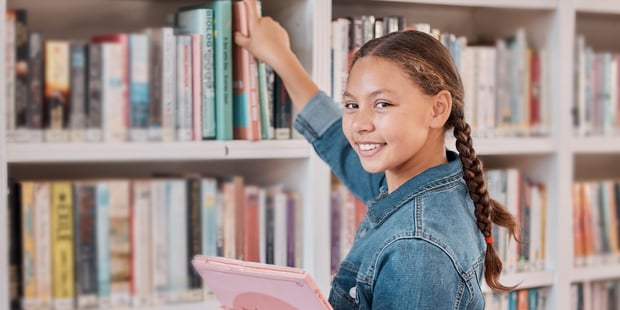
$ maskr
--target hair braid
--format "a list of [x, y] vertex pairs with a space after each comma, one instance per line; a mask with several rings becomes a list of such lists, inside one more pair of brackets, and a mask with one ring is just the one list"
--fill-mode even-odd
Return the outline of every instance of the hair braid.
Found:
[[[480, 230], [485, 237], [492, 237], [492, 224], [495, 223], [508, 229], [510, 235], [517, 241], [516, 235], [517, 223], [511, 214], [498, 202], [490, 198], [484, 178], [482, 163], [476, 154], [472, 143], [470, 126], [465, 122], [462, 115], [458, 115], [454, 121], [454, 135], [456, 139], [456, 147], [459, 153], [464, 172], [464, 178], [475, 206], [475, 214], [478, 226]], [[515, 289], [517, 286], [505, 286], [499, 282], [499, 277], [503, 267], [502, 262], [492, 244], [487, 244], [487, 248], [485, 256], [485, 279], [490, 288], [498, 292], [506, 292]]]

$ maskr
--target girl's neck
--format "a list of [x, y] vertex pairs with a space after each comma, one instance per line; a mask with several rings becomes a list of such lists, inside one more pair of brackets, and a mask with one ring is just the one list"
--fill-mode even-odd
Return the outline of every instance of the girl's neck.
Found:
[[[406, 163], [406, 167], [402, 167], [396, 171], [391, 170], [385, 171], [386, 179], [388, 187], [388, 193], [391, 193], [406, 182], [428, 169], [439, 165], [447, 163], [447, 159], [444, 140], [443, 138], [438, 142], [425, 144], [420, 152], [413, 157]], [[436, 141], [439, 139], [432, 139]]]

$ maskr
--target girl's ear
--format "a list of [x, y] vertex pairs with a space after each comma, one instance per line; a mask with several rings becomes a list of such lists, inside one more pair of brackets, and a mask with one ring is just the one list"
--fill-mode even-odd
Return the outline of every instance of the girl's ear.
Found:
[[433, 97], [433, 115], [430, 124], [431, 128], [443, 128], [450, 115], [452, 107], [452, 98], [451, 93], [447, 90], [442, 90]]

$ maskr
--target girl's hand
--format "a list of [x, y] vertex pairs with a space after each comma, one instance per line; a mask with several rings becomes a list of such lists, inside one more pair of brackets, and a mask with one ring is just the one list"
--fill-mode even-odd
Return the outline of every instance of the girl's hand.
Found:
[[276, 21], [269, 17], [262, 17], [258, 15], [256, 0], [245, 0], [243, 1], [247, 8], [248, 18], [249, 35], [247, 36], [239, 32], [235, 32], [235, 43], [246, 49], [257, 58], [266, 63], [275, 69], [280, 68], [294, 55], [290, 49], [290, 44], [288, 35], [285, 29]]

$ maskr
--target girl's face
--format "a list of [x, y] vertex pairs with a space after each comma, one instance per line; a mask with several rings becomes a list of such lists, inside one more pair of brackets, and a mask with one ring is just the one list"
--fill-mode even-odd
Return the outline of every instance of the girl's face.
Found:
[[443, 122], [437, 122], [438, 109], [450, 108], [452, 103], [447, 107], [438, 106], [439, 95], [429, 96], [424, 94], [399, 66], [380, 57], [367, 56], [359, 59], [351, 70], [346, 90], [344, 94], [343, 119], [342, 124], [344, 133], [350, 143], [359, 156], [364, 169], [372, 173], [385, 171], [390, 192], [412, 177], [429, 168], [446, 161], [443, 134]]

